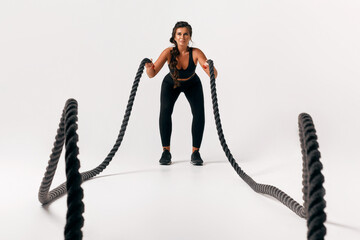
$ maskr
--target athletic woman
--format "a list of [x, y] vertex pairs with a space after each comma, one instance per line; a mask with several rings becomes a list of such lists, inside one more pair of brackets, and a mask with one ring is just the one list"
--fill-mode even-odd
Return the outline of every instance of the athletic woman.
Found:
[[[187, 22], [182, 21], [175, 23], [170, 41], [175, 46], [164, 49], [155, 63], [145, 63], [147, 75], [152, 79], [162, 68], [166, 61], [170, 71], [165, 77], [162, 83], [160, 100], [161, 102], [159, 122], [161, 139], [163, 148], [163, 152], [160, 161], [161, 165], [171, 165], [170, 142], [172, 127], [172, 121], [171, 117], [175, 103], [180, 93], [184, 93], [190, 105], [193, 117], [192, 126], [192, 143], [193, 145], [191, 159], [191, 163], [195, 165], [202, 165], [203, 161], [199, 152], [202, 140], [205, 120], [203, 91], [201, 82], [195, 71], [197, 63], [201, 65], [204, 71], [210, 76], [209, 69], [206, 56], [199, 48], [193, 48], [188, 46], [192, 36], [192, 28]], [[217, 70], [214, 68], [215, 77], [217, 77]]]

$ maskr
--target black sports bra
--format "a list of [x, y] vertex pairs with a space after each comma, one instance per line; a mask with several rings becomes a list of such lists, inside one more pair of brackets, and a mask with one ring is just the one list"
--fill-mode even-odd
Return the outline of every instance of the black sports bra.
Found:
[[[193, 48], [190, 47], [189, 50], [189, 60], [188, 67], [185, 69], [177, 69], [179, 73], [179, 79], [185, 79], [190, 77], [194, 75], [196, 67], [192, 56], [192, 52]], [[171, 75], [173, 75], [174, 71], [174, 69], [171, 69], [170, 65], [168, 65]]]

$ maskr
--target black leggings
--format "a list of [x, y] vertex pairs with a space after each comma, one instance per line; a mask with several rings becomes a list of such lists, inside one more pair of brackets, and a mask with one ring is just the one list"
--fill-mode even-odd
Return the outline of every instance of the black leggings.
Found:
[[202, 140], [204, 128], [205, 121], [204, 106], [204, 102], [203, 91], [201, 82], [199, 78], [196, 74], [190, 79], [185, 81], [180, 81], [180, 86], [175, 88], [174, 87], [174, 82], [170, 74], [165, 76], [165, 77], [162, 83], [161, 92], [161, 102], [159, 123], [160, 129], [160, 133], [163, 147], [170, 146], [170, 141], [172, 129], [172, 121], [171, 116], [173, 111], [174, 105], [177, 99], [181, 92], [185, 92], [184, 93], [190, 105], [193, 117], [192, 126], [192, 135], [193, 147], [200, 148]]

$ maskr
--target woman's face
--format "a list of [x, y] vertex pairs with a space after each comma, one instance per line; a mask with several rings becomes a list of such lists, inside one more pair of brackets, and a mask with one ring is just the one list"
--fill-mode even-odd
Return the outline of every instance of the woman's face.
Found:
[[187, 28], [185, 27], [179, 27], [181, 28], [177, 28], [175, 34], [174, 39], [176, 42], [178, 46], [188, 46], [188, 44], [191, 39], [190, 34]]

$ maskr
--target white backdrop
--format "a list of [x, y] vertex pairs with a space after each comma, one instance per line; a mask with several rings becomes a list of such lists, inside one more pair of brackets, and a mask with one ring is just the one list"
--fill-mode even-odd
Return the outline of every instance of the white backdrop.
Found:
[[[63, 106], [68, 98], [76, 98], [79, 104], [79, 142], [82, 171], [92, 168], [105, 158], [117, 136], [135, 75], [141, 60], [146, 57], [156, 60], [162, 50], [170, 45], [169, 40], [174, 23], [181, 20], [189, 21], [193, 28], [193, 46], [199, 48], [213, 61], [219, 72], [217, 81], [219, 105], [225, 135], [230, 148], [237, 161], [257, 180], [278, 186], [301, 202], [301, 156], [298, 138], [297, 117], [302, 111], [312, 115], [318, 133], [327, 191], [328, 234], [326, 239], [359, 239], [360, 234], [359, 184], [360, 60], [360, 3], [356, 1], [190, 1], [15, 1], [5, 0], [0, 2], [0, 101], [2, 113], [0, 129], [1, 186], [4, 191], [0, 200], [1, 224], [7, 226], [0, 233], [0, 239], [61, 239], [65, 213], [65, 198], [50, 206], [57, 214], [45, 214], [37, 200], [37, 192], [52, 146]], [[144, 74], [140, 83], [130, 122], [122, 145], [107, 173], [144, 170], [143, 166], [159, 169], [157, 161], [162, 152], [158, 126], [160, 83], [169, 70], [165, 67], [155, 78], [150, 79]], [[187, 162], [191, 152], [191, 111], [183, 95], [177, 102], [173, 116], [172, 153], [175, 161]], [[208, 77], [198, 66], [197, 72], [203, 83], [206, 108], [206, 125], [201, 153], [205, 161], [221, 164], [227, 162], [218, 141], [213, 120]], [[240, 229], [235, 230], [220, 228], [217, 236], [208, 228], [209, 235], [194, 235], [185, 229], [180, 237], [164, 235], [162, 239], [193, 239], [197, 238], [256, 239], [255, 235], [242, 233], [241, 228], [254, 228], [257, 223], [247, 223], [244, 219]], [[225, 163], [223, 176], [236, 183], [230, 189], [246, 189], [239, 196], [250, 195], [249, 206], [255, 198], [261, 205], [264, 198], [252, 193]], [[280, 239], [305, 239], [306, 226], [294, 216], [294, 222], [298, 221], [300, 235], [287, 235], [292, 231], [281, 228], [269, 232]], [[91, 239], [92, 229], [103, 220], [96, 219], [85, 223], [85, 239]], [[63, 162], [60, 162], [55, 184], [64, 181]], [[109, 222], [111, 231], [106, 239], [117, 239], [116, 226]], [[144, 239], [140, 233], [129, 232], [126, 239]], [[50, 221], [53, 225], [48, 232], [40, 234], [43, 225]], [[85, 187], [96, 189], [95, 181], [84, 185], [86, 194], [92, 195]], [[256, 211], [262, 218], [270, 219], [270, 213]], [[271, 229], [279, 224], [270, 222], [264, 223]], [[158, 235], [149, 234], [148, 239], [161, 239]], [[139, 180], [139, 189], [144, 188], [145, 180]], [[174, 216], [185, 209], [178, 207], [178, 212], [170, 213]], [[271, 202], [265, 209], [273, 207], [275, 203]], [[280, 224], [286, 224], [286, 220], [278, 219]], [[91, 204], [89, 195], [85, 204]], [[204, 171], [215, 175], [220, 172]], [[286, 209], [284, 215], [292, 215]]]

